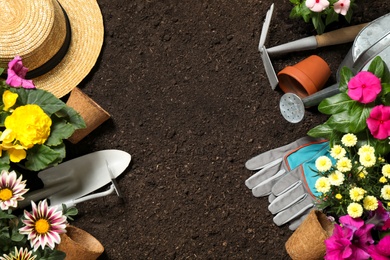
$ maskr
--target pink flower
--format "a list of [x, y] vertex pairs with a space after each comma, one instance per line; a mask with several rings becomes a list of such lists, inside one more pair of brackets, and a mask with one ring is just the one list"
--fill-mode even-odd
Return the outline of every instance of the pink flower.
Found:
[[334, 11], [339, 14], [341, 14], [340, 13], [345, 16], [347, 13], [349, 9], [350, 5], [350, 0], [340, 0], [334, 4]]
[[350, 98], [359, 102], [366, 104], [374, 101], [379, 93], [381, 92], [382, 88], [381, 83], [379, 78], [372, 73], [367, 71], [361, 71], [348, 82], [348, 94]]
[[388, 235], [387, 235], [379, 241], [377, 245], [371, 245], [368, 250], [369, 253], [373, 260], [388, 260], [390, 257], [390, 236]]
[[379, 105], [374, 107], [371, 111], [369, 116], [367, 119], [367, 125], [370, 131], [373, 136], [374, 137], [378, 139], [384, 139], [390, 136], [390, 106]]
[[316, 12], [321, 12], [329, 6], [329, 1], [325, 0], [306, 0], [305, 4], [311, 11]]
[[25, 77], [28, 70], [27, 68], [23, 66], [22, 60], [20, 56], [16, 56], [13, 60], [9, 62], [8, 67], [7, 74], [8, 74], [6, 82], [9, 86], [16, 87], [22, 87], [28, 89], [34, 89], [35, 87], [32, 81], [33, 80], [26, 80]]

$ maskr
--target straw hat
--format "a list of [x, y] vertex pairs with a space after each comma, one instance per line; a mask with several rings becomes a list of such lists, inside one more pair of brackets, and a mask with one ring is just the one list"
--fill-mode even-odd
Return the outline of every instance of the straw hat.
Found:
[[0, 67], [7, 68], [8, 62], [16, 56], [22, 56], [23, 65], [29, 69], [26, 78], [32, 79], [36, 87], [49, 91], [58, 97], [64, 96], [79, 84], [88, 74], [95, 64], [102, 47], [104, 32], [103, 19], [97, 0], [1, 0], [0, 29]]

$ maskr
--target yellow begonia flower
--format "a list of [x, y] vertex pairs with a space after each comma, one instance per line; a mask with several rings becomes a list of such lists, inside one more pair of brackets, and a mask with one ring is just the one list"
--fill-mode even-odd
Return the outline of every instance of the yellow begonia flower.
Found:
[[381, 190], [381, 197], [385, 199], [386, 200], [390, 200], [390, 185], [384, 185]]
[[38, 105], [32, 104], [27, 105], [18, 107], [14, 110], [12, 114], [5, 119], [5, 128], [11, 130], [14, 135], [16, 140], [19, 141], [22, 146], [29, 148], [33, 147], [36, 144], [42, 144], [46, 141], [50, 134], [50, 129], [52, 122], [50, 118]]
[[352, 164], [351, 160], [345, 157], [344, 157], [339, 160], [338, 159], [336, 166], [338, 171], [339, 170], [341, 172], [347, 172], [351, 170], [352, 168]]
[[386, 183], [387, 181], [386, 177], [382, 176], [379, 180], [380, 183]]
[[386, 177], [390, 177], [390, 164], [385, 164], [382, 168], [382, 174]]
[[357, 142], [357, 138], [356, 135], [352, 134], [348, 133], [350, 134], [346, 134], [342, 137], [341, 141], [343, 145], [347, 147], [351, 147], [355, 146]]
[[25, 151], [27, 148], [20, 145], [15, 145], [11, 143], [4, 143], [4, 141], [1, 145], [2, 150], [6, 150], [10, 156], [10, 161], [16, 163], [17, 163], [26, 158], [26, 151]]
[[331, 149], [330, 154], [334, 159], [340, 159], [344, 157], [346, 155], [346, 151], [342, 146], [338, 145], [334, 145]]
[[372, 211], [377, 209], [378, 207], [378, 199], [377, 201], [376, 197], [369, 195], [371, 196], [366, 196], [363, 201], [363, 205], [364, 209]]
[[361, 165], [368, 168], [374, 166], [376, 162], [376, 159], [375, 154], [368, 152], [364, 152], [366, 153], [361, 153], [359, 157], [359, 161]]
[[350, 198], [354, 201], [358, 201], [362, 200], [366, 192], [364, 189], [357, 187], [355, 187], [351, 189], [349, 193], [350, 194]]
[[329, 191], [330, 189], [330, 183], [328, 178], [324, 177], [320, 177], [316, 182], [315, 184], [315, 188], [316, 188], [318, 192], [325, 193]]
[[339, 186], [343, 183], [345, 178], [344, 174], [339, 171], [336, 171], [332, 173], [328, 176], [330, 184], [335, 186]]
[[0, 136], [0, 141], [4, 142], [5, 143], [12, 143], [14, 141], [15, 137], [15, 136], [11, 130], [9, 129], [5, 129], [5, 130]]
[[357, 218], [362, 216], [363, 212], [363, 208], [360, 204], [353, 202], [352, 204], [351, 202], [347, 208], [347, 211], [350, 217], [351, 216], [353, 218]]
[[331, 169], [332, 163], [330, 159], [326, 156], [321, 156], [317, 158], [315, 162], [315, 165], [319, 172], [325, 172]]
[[364, 145], [360, 147], [358, 151], [358, 155], [360, 155], [367, 152], [374, 154], [375, 152], [375, 151], [374, 147], [373, 147], [369, 145]]
[[336, 199], [341, 200], [342, 199], [342, 195], [340, 194], [336, 194], [335, 197]]
[[12, 106], [14, 106], [18, 97], [18, 94], [16, 93], [11, 92], [10, 90], [6, 90], [3, 94], [2, 98], [4, 106], [3, 109], [4, 111], [8, 111]]

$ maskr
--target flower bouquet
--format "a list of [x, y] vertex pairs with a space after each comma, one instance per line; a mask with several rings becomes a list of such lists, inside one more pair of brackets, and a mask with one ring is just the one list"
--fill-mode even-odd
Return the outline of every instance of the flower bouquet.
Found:
[[349, 68], [343, 68], [341, 72], [341, 79], [339, 87], [341, 93], [323, 100], [318, 107], [320, 112], [331, 115], [325, 123], [310, 130], [308, 134], [315, 137], [324, 137], [331, 141], [329, 155], [321, 156], [316, 159], [314, 171], [318, 173], [319, 177], [314, 185], [318, 195], [317, 208], [323, 211], [334, 223], [334, 230], [332, 235], [324, 241], [326, 248], [325, 259], [390, 259], [390, 164], [386, 159], [390, 151], [389, 139], [390, 133], [390, 76], [388, 68], [380, 57], [376, 57], [371, 63], [367, 71], [358, 72], [355, 76]]
[[324, 31], [326, 26], [334, 22], [338, 21], [340, 14], [344, 16], [347, 22], [350, 23], [353, 12], [354, 0], [291, 0], [290, 1], [294, 6], [290, 13], [290, 18], [301, 18], [307, 23], [311, 21], [318, 34], [322, 34]]
[[3, 170], [0, 175], [0, 260], [6, 260], [21, 259], [25, 260], [44, 259], [65, 259], [65, 253], [55, 249], [57, 245], [61, 243], [60, 234], [66, 233], [67, 218], [72, 220], [72, 216], [77, 214], [77, 208], [67, 208], [63, 205], [62, 211], [57, 209], [57, 207], [49, 207], [46, 200], [41, 201], [37, 204], [31, 201], [32, 212], [25, 210], [23, 215], [19, 216], [15, 215], [14, 210], [18, 207], [18, 202], [24, 200], [23, 196], [28, 190], [26, 187], [26, 182], [20, 174], [19, 178], [14, 170], [10, 172]]
[[[85, 123], [82, 117], [72, 108], [68, 106], [62, 101], [49, 92], [41, 89], [36, 89], [32, 81], [24, 79], [28, 70], [23, 65], [20, 57], [17, 57], [8, 64], [7, 75], [7, 80], [0, 81], [0, 95], [2, 98], [0, 102], [0, 170], [10, 170], [10, 163], [15, 163], [32, 171], [38, 171], [59, 163], [65, 158], [65, 145], [62, 140], [69, 138], [76, 129], [85, 128]], [[5, 70], [0, 68], [0, 75]]]

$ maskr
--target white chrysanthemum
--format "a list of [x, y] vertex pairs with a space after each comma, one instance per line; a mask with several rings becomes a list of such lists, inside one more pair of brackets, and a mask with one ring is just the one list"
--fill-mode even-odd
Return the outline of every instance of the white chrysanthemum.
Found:
[[381, 197], [385, 199], [386, 200], [390, 200], [390, 185], [384, 185], [381, 190]]
[[349, 133], [350, 134], [345, 134], [341, 139], [342, 144], [347, 147], [351, 147], [355, 146], [357, 142], [357, 138], [356, 135]]
[[317, 180], [315, 184], [315, 187], [318, 192], [325, 193], [329, 191], [331, 186], [330, 185], [329, 179], [325, 177], [321, 177], [318, 179]]
[[374, 154], [375, 152], [375, 151], [374, 147], [371, 146], [366, 144], [366, 145], [361, 146], [358, 151], [358, 155], [360, 155], [367, 152]]
[[362, 216], [363, 212], [363, 207], [358, 203], [353, 202], [352, 204], [351, 202], [347, 208], [348, 215], [352, 217], [353, 218], [357, 218]]
[[345, 157], [344, 157], [340, 159], [339, 159], [336, 164], [336, 168], [341, 172], [347, 172], [351, 170], [352, 168], [352, 164], [351, 160]]
[[374, 153], [371, 153], [367, 152], [365, 153], [361, 153], [359, 157], [359, 161], [361, 165], [368, 168], [374, 166], [376, 162], [376, 158]]
[[358, 201], [362, 200], [366, 192], [364, 189], [357, 187], [355, 187], [351, 189], [349, 193], [350, 194], [350, 198], [354, 201]]
[[341, 186], [339, 185], [343, 184], [345, 177], [343, 173], [339, 171], [336, 170], [336, 171], [332, 173], [328, 176], [330, 184], [336, 186]]
[[344, 157], [345, 157], [346, 153], [346, 150], [340, 145], [335, 145], [331, 148], [330, 153], [330, 155], [335, 159], [340, 159]]
[[390, 177], [390, 164], [385, 164], [382, 168], [382, 174], [386, 177]]
[[326, 156], [321, 156], [317, 158], [315, 162], [315, 165], [318, 171], [323, 172], [325, 172], [331, 169], [332, 163], [330, 159]]
[[366, 196], [363, 200], [363, 205], [364, 209], [372, 211], [376, 210], [378, 207], [378, 201], [376, 197], [369, 195], [370, 196]]

